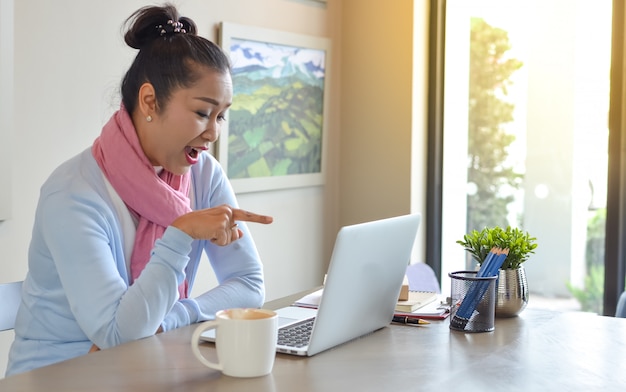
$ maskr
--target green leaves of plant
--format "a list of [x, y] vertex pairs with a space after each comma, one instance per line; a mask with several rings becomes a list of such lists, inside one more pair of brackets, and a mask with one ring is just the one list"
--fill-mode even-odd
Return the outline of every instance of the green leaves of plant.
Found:
[[488, 254], [493, 247], [504, 249], [509, 249], [509, 253], [501, 269], [516, 269], [532, 255], [537, 246], [535, 237], [531, 237], [529, 233], [509, 226], [506, 229], [496, 226], [491, 228], [487, 227], [481, 231], [473, 230], [464, 236], [462, 240], [455, 241], [471, 254], [473, 258], [478, 264], [482, 264]]

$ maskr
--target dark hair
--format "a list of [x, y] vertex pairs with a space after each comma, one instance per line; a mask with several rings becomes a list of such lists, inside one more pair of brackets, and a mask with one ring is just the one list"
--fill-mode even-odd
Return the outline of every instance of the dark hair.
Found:
[[167, 3], [162, 6], [146, 6], [133, 13], [125, 22], [124, 26], [128, 27], [124, 37], [126, 43], [139, 51], [123, 79], [121, 89], [122, 101], [128, 112], [132, 114], [137, 104], [138, 92], [142, 84], [148, 82], [154, 86], [157, 103], [157, 110], [164, 109], [174, 88], [188, 88], [200, 78], [199, 65], [225, 73], [231, 72], [230, 62], [227, 55], [214, 43], [197, 35], [197, 28], [193, 20], [180, 16], [177, 10], [172, 4]]

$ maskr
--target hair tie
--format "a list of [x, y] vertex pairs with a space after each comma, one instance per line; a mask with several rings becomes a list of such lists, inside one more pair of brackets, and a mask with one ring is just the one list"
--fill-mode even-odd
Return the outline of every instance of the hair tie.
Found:
[[162, 36], [170, 34], [181, 33], [186, 33], [186, 31], [183, 27], [183, 26], [182, 22], [171, 20], [172, 19], [168, 20], [166, 25], [158, 25], [157, 24], [156, 29], [160, 30], [160, 35]]

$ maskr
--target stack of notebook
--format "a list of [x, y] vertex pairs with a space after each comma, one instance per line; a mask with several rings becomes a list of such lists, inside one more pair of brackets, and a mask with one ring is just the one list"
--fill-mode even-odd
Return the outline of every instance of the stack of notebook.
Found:
[[408, 300], [399, 300], [395, 308], [396, 312], [413, 312], [436, 300], [437, 298], [437, 293], [433, 292], [421, 291], [408, 291]]

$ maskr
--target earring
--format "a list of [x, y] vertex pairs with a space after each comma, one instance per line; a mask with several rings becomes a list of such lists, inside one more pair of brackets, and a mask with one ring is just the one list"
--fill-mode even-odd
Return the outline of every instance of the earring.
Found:
[[148, 122], [151, 122], [152, 120], [152, 118], [149, 114], [146, 118], [147, 123]]

